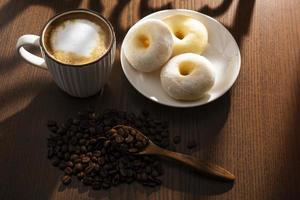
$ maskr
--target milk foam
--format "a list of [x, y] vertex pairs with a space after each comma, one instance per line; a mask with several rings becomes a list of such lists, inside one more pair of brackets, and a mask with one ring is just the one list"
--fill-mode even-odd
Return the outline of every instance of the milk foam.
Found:
[[68, 20], [64, 22], [59, 26], [55, 28], [51, 34], [50, 40], [52, 49], [56, 51], [74, 54], [81, 56], [87, 57], [91, 56], [93, 52], [99, 44], [100, 39], [101, 41], [100, 35], [104, 36], [103, 31], [101, 27], [90, 21], [85, 19], [75, 19], [73, 20]]

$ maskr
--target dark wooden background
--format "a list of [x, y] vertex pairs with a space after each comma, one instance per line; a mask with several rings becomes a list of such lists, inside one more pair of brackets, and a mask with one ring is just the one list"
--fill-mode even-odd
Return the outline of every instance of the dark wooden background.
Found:
[[[276, 200], [283, 199], [295, 200], [300, 198], [300, 42], [300, 0], [294, 0], [174, 0], [139, 0], [92, 0], [88, 1], [72, 0], [0, 0], [0, 155], [0, 199], [6, 200], [15, 199], [41, 200], [46, 199], [168, 199], [173, 200], [184, 199], [188, 200], [195, 199]], [[15, 45], [18, 37], [26, 33], [39, 34], [41, 28], [48, 18], [61, 11], [78, 7], [92, 9], [108, 17], [115, 27], [119, 48], [127, 29], [143, 16], [161, 9], [174, 8], [186, 8], [205, 13], [221, 21], [230, 31], [238, 42], [241, 50], [242, 58], [241, 72], [237, 81], [232, 90], [218, 100], [205, 106], [189, 109], [176, 109], [159, 105], [148, 100], [138, 93], [128, 82], [123, 74], [118, 55], [110, 79], [105, 89], [104, 95], [85, 99], [72, 98], [61, 91], [53, 82], [50, 74], [46, 71], [35, 68], [26, 63], [16, 54]], [[125, 185], [106, 191], [95, 192], [74, 181], [69, 189], [61, 187], [59, 179], [62, 172], [52, 166], [46, 158], [46, 139], [48, 132], [45, 124], [48, 119], [62, 119], [91, 105], [98, 110], [113, 108], [135, 112], [145, 109], [150, 110], [157, 118], [169, 121], [172, 135], [182, 135], [182, 143], [176, 150], [220, 164], [234, 173], [237, 177], [235, 184], [228, 184], [211, 181], [195, 175], [173, 164], [166, 163], [162, 187], [154, 189], [144, 188], [137, 184]], [[194, 137], [199, 145], [195, 150], [189, 152], [185, 147], [186, 141]]]

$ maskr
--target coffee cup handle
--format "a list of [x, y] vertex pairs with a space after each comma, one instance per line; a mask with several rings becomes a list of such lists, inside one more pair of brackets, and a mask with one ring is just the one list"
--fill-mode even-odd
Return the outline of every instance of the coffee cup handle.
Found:
[[24, 59], [31, 64], [32, 64], [43, 69], [47, 69], [47, 67], [44, 58], [37, 56], [31, 53], [24, 48], [24, 46], [33, 46], [40, 47], [40, 36], [27, 34], [29, 35], [24, 35], [22, 36], [18, 39], [16, 47], [19, 53], [23, 58]]

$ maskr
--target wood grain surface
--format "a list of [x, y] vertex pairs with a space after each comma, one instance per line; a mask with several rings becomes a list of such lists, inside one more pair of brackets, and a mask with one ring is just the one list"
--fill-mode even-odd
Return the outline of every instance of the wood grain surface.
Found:
[[[146, 199], [173, 200], [225, 199], [246, 200], [293, 200], [300, 199], [300, 20], [300, 0], [294, 0], [173, 0], [101, 0], [50, 0], [0, 0], [0, 155], [0, 199], [6, 200], [15, 199], [29, 200], [60, 199], [115, 199], [142, 200]], [[18, 37], [24, 34], [39, 34], [46, 20], [56, 13], [73, 8], [88, 8], [99, 12], [113, 23], [118, 40], [118, 48], [128, 28], [144, 16], [155, 11], [170, 8], [186, 8], [205, 13], [217, 19], [227, 27], [238, 42], [242, 56], [242, 64], [239, 77], [233, 88], [220, 99], [205, 106], [189, 109], [177, 109], [159, 105], [148, 100], [138, 93], [128, 82], [122, 72], [118, 55], [109, 81], [102, 96], [98, 95], [87, 99], [72, 98], [58, 88], [47, 71], [38, 69], [26, 63], [16, 53], [15, 47]], [[98, 110], [113, 108], [135, 112], [145, 109], [150, 110], [157, 118], [170, 121], [171, 134], [182, 136], [182, 143], [178, 146], [177, 151], [190, 154], [223, 166], [234, 173], [238, 180], [233, 184], [219, 183], [196, 175], [172, 163], [165, 163], [166, 173], [163, 177], [163, 185], [159, 188], [151, 189], [142, 187], [138, 184], [124, 185], [105, 191], [94, 191], [82, 186], [79, 182], [74, 181], [70, 187], [65, 188], [60, 185], [60, 171], [52, 166], [46, 158], [46, 139], [48, 132], [45, 124], [49, 118], [61, 120], [91, 105]], [[192, 151], [186, 150], [185, 143], [194, 138], [199, 145]]]

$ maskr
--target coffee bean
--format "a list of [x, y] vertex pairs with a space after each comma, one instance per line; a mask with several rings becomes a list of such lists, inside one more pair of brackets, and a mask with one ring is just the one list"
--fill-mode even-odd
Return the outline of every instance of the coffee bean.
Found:
[[49, 148], [48, 150], [48, 154], [47, 155], [49, 159], [53, 158], [54, 154], [53, 148]]
[[155, 187], [157, 184], [154, 182], [143, 182], [142, 184], [145, 186], [151, 187]]
[[79, 130], [79, 127], [78, 127], [74, 125], [72, 125], [69, 130], [70, 130], [70, 136], [72, 136], [76, 137], [76, 132], [80, 131]]
[[165, 172], [164, 171], [161, 165], [157, 165], [159, 166], [156, 166], [156, 169], [159, 175], [161, 175]]
[[146, 138], [141, 134], [136, 134], [135, 137], [136, 140], [138, 141], [142, 141]]
[[62, 127], [61, 127], [57, 130], [57, 134], [58, 134], [62, 135], [66, 133], [66, 129]]
[[167, 137], [168, 139], [169, 135], [169, 132], [166, 130], [165, 130], [161, 132], [161, 136], [163, 137]]
[[115, 139], [116, 143], [120, 144], [121, 143], [125, 140], [124, 139], [122, 136], [118, 135], [115, 137]]
[[59, 166], [60, 162], [60, 159], [56, 158], [54, 158], [53, 162], [52, 160], [52, 165], [55, 166]]
[[93, 154], [95, 157], [100, 157], [101, 155], [101, 151], [97, 150], [98, 151], [94, 151]]
[[154, 170], [151, 172], [151, 175], [154, 177], [160, 176], [159, 175], [158, 171]]
[[58, 127], [56, 126], [52, 126], [48, 128], [51, 130], [49, 131], [53, 131], [51, 132], [56, 133], [58, 129]]
[[64, 170], [65, 173], [69, 175], [71, 175], [73, 171], [71, 167], [66, 167]]
[[153, 178], [154, 182], [158, 185], [162, 184], [161, 183], [161, 180], [156, 178]]
[[108, 173], [109, 174], [116, 174], [118, 171], [115, 169], [111, 169], [113, 170], [109, 170]]
[[106, 140], [104, 144], [104, 147], [109, 147], [111, 145], [111, 141], [110, 140]]
[[90, 165], [86, 167], [84, 171], [85, 174], [89, 174], [93, 171], [94, 167], [93, 165]]
[[88, 163], [90, 160], [90, 158], [86, 156], [85, 156], [81, 159], [82, 163]]
[[192, 149], [196, 147], [197, 145], [196, 141], [194, 140], [192, 140], [187, 143], [187, 147], [188, 149]]
[[57, 122], [52, 120], [48, 120], [47, 125], [48, 127], [57, 126]]
[[[62, 145], [61, 150], [64, 154], [65, 153], [68, 151], [68, 146], [69, 145], [66, 144]], [[62, 142], [62, 141], [61, 140], [61, 142]]]
[[156, 135], [154, 140], [159, 141], [163, 140], [162, 139], [162, 136], [160, 135]]
[[96, 156], [92, 156], [91, 159], [93, 162], [97, 162], [97, 160], [98, 160]]
[[108, 174], [107, 170], [104, 169], [100, 171], [100, 175], [105, 178], [109, 175]]
[[139, 141], [138, 141], [133, 145], [137, 148], [140, 149], [144, 147], [143, 143]]
[[147, 176], [145, 173], [140, 173], [142, 174], [138, 174], [137, 178], [138, 180], [143, 182], [147, 180], [148, 177]]
[[100, 170], [100, 165], [99, 164], [95, 164], [94, 170], [97, 172]]
[[123, 143], [123, 145], [122, 143], [119, 147], [122, 152], [127, 152], [127, 151], [129, 147], [128, 145]]
[[136, 167], [140, 167], [142, 165], [142, 161], [137, 159], [133, 161], [133, 165]]
[[59, 152], [56, 153], [58, 158], [60, 159], [64, 159], [64, 154], [63, 153], [59, 151]]
[[67, 161], [70, 159], [70, 153], [66, 152], [65, 154], [64, 152], [64, 160]]
[[96, 129], [93, 127], [91, 127], [90, 126], [89, 131], [91, 134], [95, 134], [96, 133]]
[[165, 148], [169, 146], [169, 139], [167, 138], [163, 138], [160, 144], [160, 146]]
[[94, 180], [90, 177], [84, 177], [82, 180], [83, 184], [86, 185], [91, 185], [93, 181]]
[[92, 188], [95, 190], [100, 190], [101, 188], [101, 183], [99, 182], [96, 182], [92, 183]]
[[153, 169], [149, 166], [147, 166], [145, 170], [147, 174], [151, 174], [152, 170]]
[[136, 153], [140, 151], [136, 148], [131, 148], [127, 151], [131, 153]]
[[72, 122], [74, 125], [79, 125], [80, 124], [80, 120], [78, 119], [73, 119]]
[[77, 174], [77, 178], [80, 180], [85, 177], [85, 176], [84, 172], [80, 172]]
[[65, 142], [59, 139], [56, 143], [57, 145], [62, 146], [64, 143]]
[[71, 177], [68, 175], [66, 175], [62, 177], [62, 183], [65, 185], [69, 185], [71, 182]]
[[112, 184], [115, 186], [119, 184], [120, 179], [119, 174], [117, 174], [113, 177], [112, 182]]
[[82, 139], [83, 138], [83, 134], [81, 132], [77, 132], [75, 135], [76, 137]]
[[74, 167], [74, 171], [77, 172], [77, 173], [82, 171], [83, 169], [83, 167], [81, 163], [76, 163]]
[[81, 146], [80, 149], [81, 153], [86, 153], [87, 151], [87, 150], [86, 146]]
[[104, 157], [100, 157], [99, 159], [98, 157], [98, 163], [100, 166], [104, 164], [105, 162], [105, 161]]
[[70, 144], [75, 145], [77, 144], [77, 137], [72, 137], [70, 141]]
[[178, 134], [177, 136], [174, 136], [173, 139], [174, 144], [179, 144], [181, 142], [181, 138]]
[[85, 144], [87, 140], [85, 139], [80, 139], [79, 142], [80, 145], [84, 145]]
[[103, 182], [102, 186], [104, 190], [105, 189], [109, 189], [111, 186], [112, 185], [108, 182]]
[[72, 162], [76, 163], [74, 164], [81, 163], [81, 158], [80, 159], [79, 157]]
[[105, 126], [104, 128], [104, 132], [106, 132], [111, 129], [112, 126]]
[[109, 163], [108, 163], [104, 165], [103, 168], [103, 169], [107, 170], [111, 169], [112, 165]]
[[66, 161], [66, 166], [71, 167], [71, 169], [74, 165], [72, 161], [68, 161], [67, 163]]
[[125, 138], [125, 142], [128, 143], [132, 143], [134, 141], [134, 137], [130, 134]]
[[144, 110], [143, 110], [141, 114], [142, 114], [143, 117], [148, 118], [150, 114], [148, 111]]

